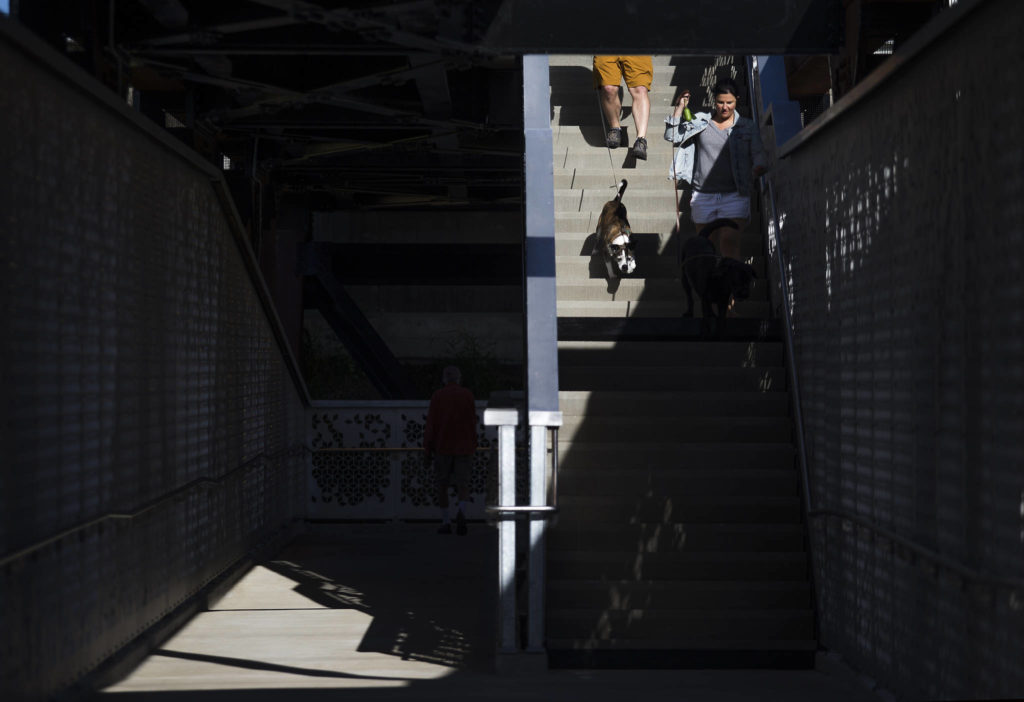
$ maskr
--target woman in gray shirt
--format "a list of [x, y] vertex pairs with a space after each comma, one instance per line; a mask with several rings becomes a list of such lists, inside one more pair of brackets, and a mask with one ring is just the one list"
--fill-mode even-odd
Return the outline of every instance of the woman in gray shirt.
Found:
[[707, 224], [719, 218], [728, 218], [737, 222], [738, 228], [721, 227], [710, 235], [721, 255], [740, 260], [740, 233], [750, 218], [750, 197], [753, 190], [753, 179], [765, 173], [766, 158], [757, 125], [750, 119], [741, 117], [736, 110], [738, 89], [734, 81], [724, 78], [714, 85], [712, 113], [697, 112], [690, 121], [682, 120], [683, 109], [687, 106], [689, 95], [685, 91], [678, 101], [672, 114], [666, 120], [665, 139], [680, 146], [675, 155], [670, 173], [672, 179], [692, 184], [691, 213], [697, 232], [701, 231]]

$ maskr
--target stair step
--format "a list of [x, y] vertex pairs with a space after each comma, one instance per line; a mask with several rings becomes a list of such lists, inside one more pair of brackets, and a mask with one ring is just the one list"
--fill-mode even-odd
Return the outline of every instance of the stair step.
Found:
[[673, 669], [727, 669], [810, 670], [815, 668], [816, 640], [722, 639], [710, 640], [678, 637], [674, 639], [625, 639], [601, 640], [560, 638], [547, 640], [549, 667], [553, 669]]
[[788, 417], [710, 417], [706, 416], [681, 418], [677, 417], [664, 418], [651, 416], [635, 418], [628, 414], [629, 405], [625, 405], [622, 417], [563, 417], [564, 423], [559, 432], [559, 443], [617, 443], [625, 440], [631, 442], [658, 442], [670, 437], [673, 442], [772, 443], [792, 443], [792, 424]]
[[[672, 233], [667, 234], [656, 233], [634, 233], [632, 237], [637, 257], [661, 256], [670, 257], [675, 263], [678, 259], [679, 235]], [[587, 233], [578, 232], [574, 233], [559, 233], [556, 237], [556, 257], [570, 256], [587, 257], [595, 255], [596, 234], [592, 232]], [[763, 257], [763, 245], [758, 234], [747, 229], [741, 237], [741, 256], [745, 259]], [[688, 223], [684, 223], [683, 237], [688, 238], [694, 234]]]
[[[564, 281], [583, 280], [596, 278], [607, 279], [606, 268], [599, 257], [586, 257], [578, 255], [556, 256], [556, 277]], [[636, 270], [628, 277], [632, 278], [680, 280], [681, 269], [674, 256], [663, 255], [646, 257], [638, 255], [636, 259]], [[756, 270], [756, 279], [764, 279], [764, 260], [758, 256], [746, 259]], [[680, 288], [679, 296], [683, 294]]]
[[[702, 340], [700, 318], [611, 318], [589, 317], [558, 317], [557, 324], [559, 341], [579, 340], [584, 341], [610, 341], [639, 340], [648, 341], [671, 340]], [[726, 341], [776, 340], [780, 338], [780, 325], [778, 320], [732, 318], [727, 320], [722, 331], [721, 341], [710, 341], [706, 343], [719, 343]]]
[[761, 366], [781, 366], [783, 362], [783, 345], [779, 342], [721, 342], [713, 345], [699, 342], [647, 342], [627, 341], [617, 342], [560, 341], [558, 345], [558, 360], [560, 367], [631, 364], [649, 367], [665, 366], [672, 368], [689, 365], [751, 368]]
[[[671, 232], [675, 225], [675, 213], [668, 201], [667, 206], [648, 210], [628, 211], [628, 217], [632, 233], [640, 235], [658, 235]], [[556, 238], [561, 237], [565, 234], [581, 234], [588, 235], [595, 232], [600, 214], [600, 207], [591, 210], [556, 212], [555, 216]]]
[[[597, 188], [588, 188], [556, 189], [554, 193], [556, 212], [560, 213], [601, 211], [605, 203], [612, 199], [617, 193], [616, 189], [602, 186]], [[674, 211], [671, 182], [663, 183], [665, 192], [655, 192], [635, 185], [631, 180], [623, 199], [628, 211], [632, 210], [654, 212], [664, 209], [666, 205]]]
[[[626, 133], [626, 141], [618, 147], [609, 150], [606, 144], [606, 132], [602, 124], [582, 125], [559, 123], [559, 106], [574, 108], [587, 99], [594, 100], [594, 95], [587, 96], [572, 96], [577, 99], [570, 103], [566, 102], [552, 105], [556, 117], [552, 122], [553, 154], [561, 154], [563, 149], [568, 149], [569, 162], [575, 161], [577, 156], [585, 155], [590, 156], [596, 151], [604, 158], [603, 164], [607, 167], [609, 163], [609, 151], [613, 160], [626, 154], [637, 138], [636, 126], [629, 117], [623, 123]], [[652, 119], [649, 120], [647, 137], [648, 143], [648, 159], [646, 163], [661, 167], [661, 174], [665, 180], [662, 187], [667, 198], [671, 196], [671, 186], [668, 180], [669, 165], [673, 156], [674, 144], [664, 139], [664, 118], [673, 110], [666, 100], [662, 109], [652, 110]], [[664, 95], [671, 101], [671, 94]], [[633, 191], [627, 189], [627, 197]], [[657, 120], [653, 119], [657, 113]]]
[[562, 521], [548, 533], [549, 547], [553, 550], [605, 550], [618, 551], [633, 548], [639, 553], [674, 551], [750, 551], [754, 550], [791, 552], [803, 550], [803, 531], [799, 525], [756, 525], [734, 524], [625, 524], [614, 522], [568, 526]]
[[[588, 278], [563, 279], [556, 282], [556, 292], [558, 300], [575, 301], [625, 301], [685, 299], [679, 276], [672, 278], [655, 279], [621, 278], [609, 281], [604, 274], [604, 264], [598, 261]], [[751, 288], [751, 300], [763, 301], [767, 299], [767, 283], [762, 279], [754, 279]], [[699, 298], [695, 297], [695, 312], [700, 308]]]
[[618, 610], [671, 611], [805, 610], [811, 607], [810, 585], [806, 582], [788, 581], [779, 582], [769, 581], [744, 582], [740, 581], [653, 581], [549, 580], [546, 588], [547, 606], [553, 610], [598, 609], [609, 612]]
[[641, 496], [630, 499], [619, 496], [592, 497], [561, 494], [559, 498], [559, 518], [580, 524], [597, 521], [606, 521], [628, 523], [745, 523], [800, 524], [802, 517], [800, 502], [798, 496], [770, 497], [761, 495], [750, 497], [737, 497], [693, 494]]
[[[786, 390], [786, 372], [780, 367], [738, 368], [720, 368], [681, 367], [673, 368], [624, 367], [616, 365], [595, 365], [589, 366], [571, 365], [559, 370], [560, 390], [607, 390], [630, 391], [655, 390], [779, 392]], [[728, 321], [739, 322], [749, 320], [735, 319]]]
[[814, 636], [813, 612], [809, 609], [732, 611], [711, 610], [697, 611], [653, 609], [610, 610], [598, 609], [552, 609], [547, 610], [546, 633], [550, 639], [582, 639], [588, 641], [645, 640], [661, 640], [678, 644], [682, 632], [691, 647], [703, 647], [714, 641], [734, 641], [741, 631], [743, 640], [753, 642], [764, 640], [811, 640]]
[[751, 651], [755, 650], [772, 651], [817, 651], [817, 642], [812, 639], [744, 639], [729, 638], [712, 640], [696, 638], [685, 638], [681, 636], [674, 638], [663, 638], [654, 640], [621, 638], [608, 640], [548, 638], [548, 650], [584, 649], [605, 650], [641, 650], [645, 649], [653, 651], [675, 649], [682, 657], [707, 650], [736, 651]]
[[[628, 301], [558, 300], [556, 310], [559, 316], [625, 318], [641, 317], [646, 318], [662, 318], [681, 317], [688, 307], [684, 300], [671, 301], [649, 300], [636, 302]], [[769, 306], [766, 301], [744, 300], [736, 303], [734, 309], [739, 318], [762, 319], [769, 315]], [[702, 306], [698, 298], [694, 300], [694, 318], [703, 318]]]
[[559, 404], [565, 422], [574, 416], [584, 415], [590, 417], [619, 416], [625, 407], [634, 407], [632, 416], [688, 417], [693, 416], [775, 416], [788, 417], [789, 399], [785, 393], [674, 392], [670, 391], [642, 393], [638, 404], [636, 392], [620, 391], [577, 390], [559, 392]]
[[[594, 169], [605, 168], [610, 173], [615, 169], [617, 178], [630, 178], [630, 174], [634, 171], [646, 174], [659, 175], [668, 179], [672, 156], [671, 145], [663, 139], [663, 128], [660, 124], [655, 126], [653, 115], [651, 124], [657, 131], [648, 134], [649, 152], [648, 161], [638, 160], [632, 156], [631, 149], [627, 148], [608, 149], [600, 146], [584, 148], [553, 145], [553, 161], [554, 173], [558, 173], [560, 169]], [[632, 144], [634, 137], [633, 125], [627, 122], [627, 137]], [[669, 188], [665, 186], [667, 209], [675, 209], [671, 201]]]
[[[615, 196], [618, 180], [623, 174], [613, 175], [607, 165], [602, 169], [581, 169], [571, 168], [555, 174], [554, 185], [556, 189], [585, 189], [602, 190], [606, 193], [605, 201]], [[635, 171], [635, 172], [625, 176], [630, 183], [626, 193], [632, 194], [636, 189], [646, 192], [661, 192], [664, 202], [661, 206], [674, 207], [672, 196], [672, 182], [668, 177], [667, 172], [661, 173]]]
[[745, 552], [741, 551], [711, 552], [681, 552], [637, 553], [634, 549], [619, 552], [567, 551], [553, 551], [548, 553], [546, 571], [550, 579], [578, 579], [649, 580], [653, 579], [698, 581], [705, 580], [769, 580], [774, 581], [787, 580], [806, 581], [808, 569], [806, 555], [803, 551], [785, 552]]
[[[641, 458], [610, 465], [595, 465], [577, 458], [580, 446], [565, 447], [560, 453], [559, 491], [562, 498], [575, 497], [578, 502], [589, 497], [605, 498], [617, 497], [625, 503], [625, 507], [592, 516], [603, 524], [607, 523], [639, 525], [648, 524], [629, 514], [630, 506], [647, 497], [680, 495], [703, 499], [726, 497], [792, 497], [798, 495], [798, 482], [796, 473], [792, 468], [780, 469], [759, 466], [754, 468], [730, 468], [717, 466], [714, 459], [688, 463], [680, 461], [673, 467], [663, 467], [671, 464], [669, 460], [648, 463]], [[668, 514], [652, 514], [652, 526], [667, 521], [675, 528], [685, 516], [682, 512], [673, 511]], [[741, 446], [733, 452], [743, 454]], [[596, 500], [595, 509], [602, 504]]]
[[[600, 110], [598, 89], [593, 86], [591, 70], [589, 64], [584, 71], [552, 70], [549, 76], [551, 91], [552, 127], [579, 124], [601, 126], [603, 114]], [[673, 109], [672, 103], [677, 94], [677, 88], [665, 81], [666, 68], [655, 65], [655, 79], [647, 95], [651, 104], [651, 117], [649, 121], [649, 133], [656, 117], [658, 125]], [[633, 98], [624, 84], [620, 83], [620, 98], [622, 110], [620, 122], [630, 127], [631, 134], [635, 125], [632, 117]]]
[[[593, 444], [580, 443], [560, 448], [560, 479], [565, 480], [569, 470], [575, 468], [590, 472], [596, 486], [600, 480], [610, 481], [611, 495], [620, 492], [623, 485], [631, 484], [641, 478], [646, 481], [668, 481], [679, 474], [682, 469], [793, 470], [794, 448], [775, 444], [746, 444], [739, 446], [728, 444], [673, 443], [639, 445], [625, 442]], [[665, 475], [638, 475], [637, 471], [665, 471]], [[620, 474], [613, 474], [614, 470], [624, 471]]]

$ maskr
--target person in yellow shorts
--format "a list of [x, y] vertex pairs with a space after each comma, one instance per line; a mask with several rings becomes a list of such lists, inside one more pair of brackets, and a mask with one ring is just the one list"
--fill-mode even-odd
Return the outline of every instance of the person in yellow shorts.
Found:
[[647, 157], [647, 143], [646, 136], [650, 107], [649, 92], [653, 79], [653, 65], [651, 56], [594, 56], [593, 61], [594, 86], [601, 91], [600, 100], [608, 128], [606, 143], [609, 148], [617, 148], [622, 142], [622, 130], [619, 119], [621, 108], [621, 101], [619, 95], [619, 87], [623, 77], [633, 100], [632, 111], [637, 133], [637, 138], [632, 148], [634, 156], [645, 161]]

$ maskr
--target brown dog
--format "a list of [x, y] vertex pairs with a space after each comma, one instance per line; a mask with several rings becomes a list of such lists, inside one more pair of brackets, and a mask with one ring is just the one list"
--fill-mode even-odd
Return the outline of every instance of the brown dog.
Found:
[[631, 231], [627, 216], [627, 211], [620, 201], [628, 183], [624, 178], [619, 184], [619, 189], [616, 198], [604, 204], [597, 226], [597, 241], [604, 257], [610, 278], [631, 274], [637, 268], [634, 252], [635, 246], [631, 239]]

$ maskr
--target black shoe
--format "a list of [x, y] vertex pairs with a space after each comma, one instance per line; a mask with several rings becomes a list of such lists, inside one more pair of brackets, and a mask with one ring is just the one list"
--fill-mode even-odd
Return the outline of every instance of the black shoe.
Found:
[[461, 509], [456, 516], [456, 533], [461, 536], [465, 536], [467, 533], [467, 527], [465, 518]]
[[444, 523], [437, 531], [438, 534], [452, 534], [452, 528], [450, 523]]
[[621, 128], [612, 128], [607, 132], [606, 139], [606, 144], [608, 148], [613, 149], [618, 148], [621, 143]]
[[647, 143], [646, 139], [641, 137], [637, 139], [632, 148], [633, 153], [636, 158], [642, 160], [647, 160]]

